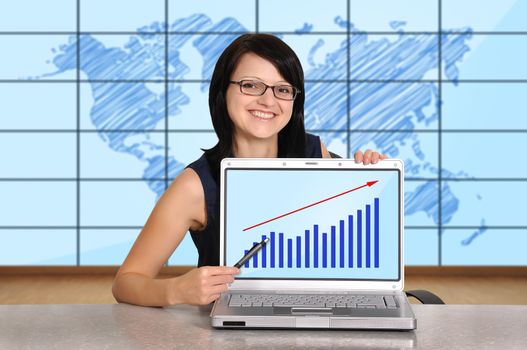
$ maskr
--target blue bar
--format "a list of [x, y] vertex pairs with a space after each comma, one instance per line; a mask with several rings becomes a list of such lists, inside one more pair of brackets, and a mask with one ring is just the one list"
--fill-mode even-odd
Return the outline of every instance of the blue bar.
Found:
[[284, 237], [283, 233], [279, 233], [279, 267], [282, 268], [284, 267]]
[[[259, 267], [258, 266], [258, 262], [257, 257], [258, 259], [258, 254], [255, 254], [252, 259], [253, 261], [253, 268]], [[258, 244], [257, 242], [253, 242], [253, 246]]]
[[370, 261], [371, 257], [371, 250], [370, 223], [371, 217], [370, 212], [370, 205], [366, 205], [366, 219], [365, 217], [366, 223], [366, 267], [369, 268], [371, 267]]
[[[248, 269], [249, 265], [249, 260], [248, 260], [244, 263], [244, 267], [247, 267]], [[248, 250], [244, 250], [244, 255], [248, 253]]]
[[375, 241], [374, 246], [374, 264], [375, 268], [379, 268], [379, 198], [374, 198], [374, 237]]
[[313, 265], [316, 269], [317, 268], [319, 267], [318, 258], [318, 225], [314, 225], [314, 261]]
[[336, 267], [336, 228], [333, 224], [331, 227], [331, 266], [332, 268]]
[[291, 268], [292, 266], [292, 239], [287, 239], [288, 247], [287, 246], [288, 251], [288, 255], [287, 259], [288, 263], [288, 267]]
[[348, 235], [349, 239], [348, 246], [348, 267], [353, 267], [353, 216], [349, 214], [348, 219], [348, 228], [349, 232]]
[[325, 268], [327, 267], [327, 233], [322, 233], [322, 267]]
[[275, 232], [270, 232], [270, 266], [271, 268], [275, 268]]
[[[266, 261], [267, 263], [266, 255], [267, 245], [263, 246], [261, 250], [262, 264], [262, 268], [266, 268], [267, 266]], [[262, 241], [266, 239], [266, 235], [262, 235]]]
[[310, 266], [310, 256], [309, 252], [310, 246], [310, 232], [309, 230], [305, 230], [305, 267], [309, 268]]
[[344, 220], [341, 220], [339, 221], [340, 225], [340, 236], [339, 255], [340, 255], [339, 260], [340, 264], [339, 265], [342, 269], [344, 266], [344, 244], [345, 246], [344, 237]]
[[302, 237], [298, 236], [296, 238], [296, 267], [299, 268], [301, 267], [301, 247], [302, 249], [301, 242], [301, 238]]
[[362, 267], [362, 226], [361, 228], [362, 222], [362, 210], [357, 210], [357, 267], [360, 268]]

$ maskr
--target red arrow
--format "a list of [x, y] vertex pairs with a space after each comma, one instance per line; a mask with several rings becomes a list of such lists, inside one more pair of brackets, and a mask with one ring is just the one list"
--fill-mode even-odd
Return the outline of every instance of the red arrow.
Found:
[[343, 192], [325, 199], [316, 202], [303, 207], [281, 215], [273, 218], [243, 229], [242, 231], [246, 231], [265, 224], [270, 222], [284, 217], [295, 213], [311, 207], [333, 199], [338, 197], [360, 189], [366, 187], [366, 186], [370, 187], [379, 181], [375, 180], [377, 181], [370, 181], [365, 184], [360, 186]]

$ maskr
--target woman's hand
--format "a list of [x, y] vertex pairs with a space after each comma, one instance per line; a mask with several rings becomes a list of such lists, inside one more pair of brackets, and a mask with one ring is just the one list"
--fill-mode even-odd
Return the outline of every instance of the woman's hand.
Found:
[[356, 163], [361, 163], [361, 162], [365, 165], [372, 163], [372, 164], [376, 164], [379, 160], [383, 160], [388, 158], [388, 156], [387, 155], [383, 155], [377, 152], [367, 149], [364, 154], [360, 151], [355, 152], [354, 157]]
[[228, 290], [228, 285], [234, 281], [234, 276], [240, 273], [239, 269], [234, 267], [218, 266], [203, 266], [205, 267], [196, 268], [181, 276], [174, 279], [175, 286], [170, 290], [171, 296], [169, 299], [174, 301], [170, 304], [177, 304], [182, 303], [194, 305], [207, 305], [219, 298], [220, 294]]

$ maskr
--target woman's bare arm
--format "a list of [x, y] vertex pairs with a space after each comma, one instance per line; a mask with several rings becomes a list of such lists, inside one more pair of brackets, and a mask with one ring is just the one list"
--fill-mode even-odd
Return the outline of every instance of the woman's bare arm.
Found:
[[156, 278], [161, 268], [165, 263], [180, 243], [189, 229], [198, 230], [206, 225], [206, 217], [205, 200], [202, 186], [198, 176], [192, 169], [185, 169], [159, 200], [115, 278], [112, 290], [113, 294], [117, 301], [146, 306], [160, 306], [184, 303], [193, 304], [206, 304], [218, 297], [221, 292], [227, 289], [227, 284], [233, 282], [233, 274], [238, 273], [238, 269], [223, 267], [205, 267], [198, 269], [194, 269], [184, 275], [172, 278], [164, 279]]

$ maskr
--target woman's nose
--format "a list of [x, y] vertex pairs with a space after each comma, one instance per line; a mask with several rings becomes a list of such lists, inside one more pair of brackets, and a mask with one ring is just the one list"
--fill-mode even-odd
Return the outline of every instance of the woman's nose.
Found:
[[267, 88], [263, 95], [259, 96], [258, 102], [264, 105], [270, 106], [268, 105], [273, 105], [276, 103], [274, 94], [272, 88]]

